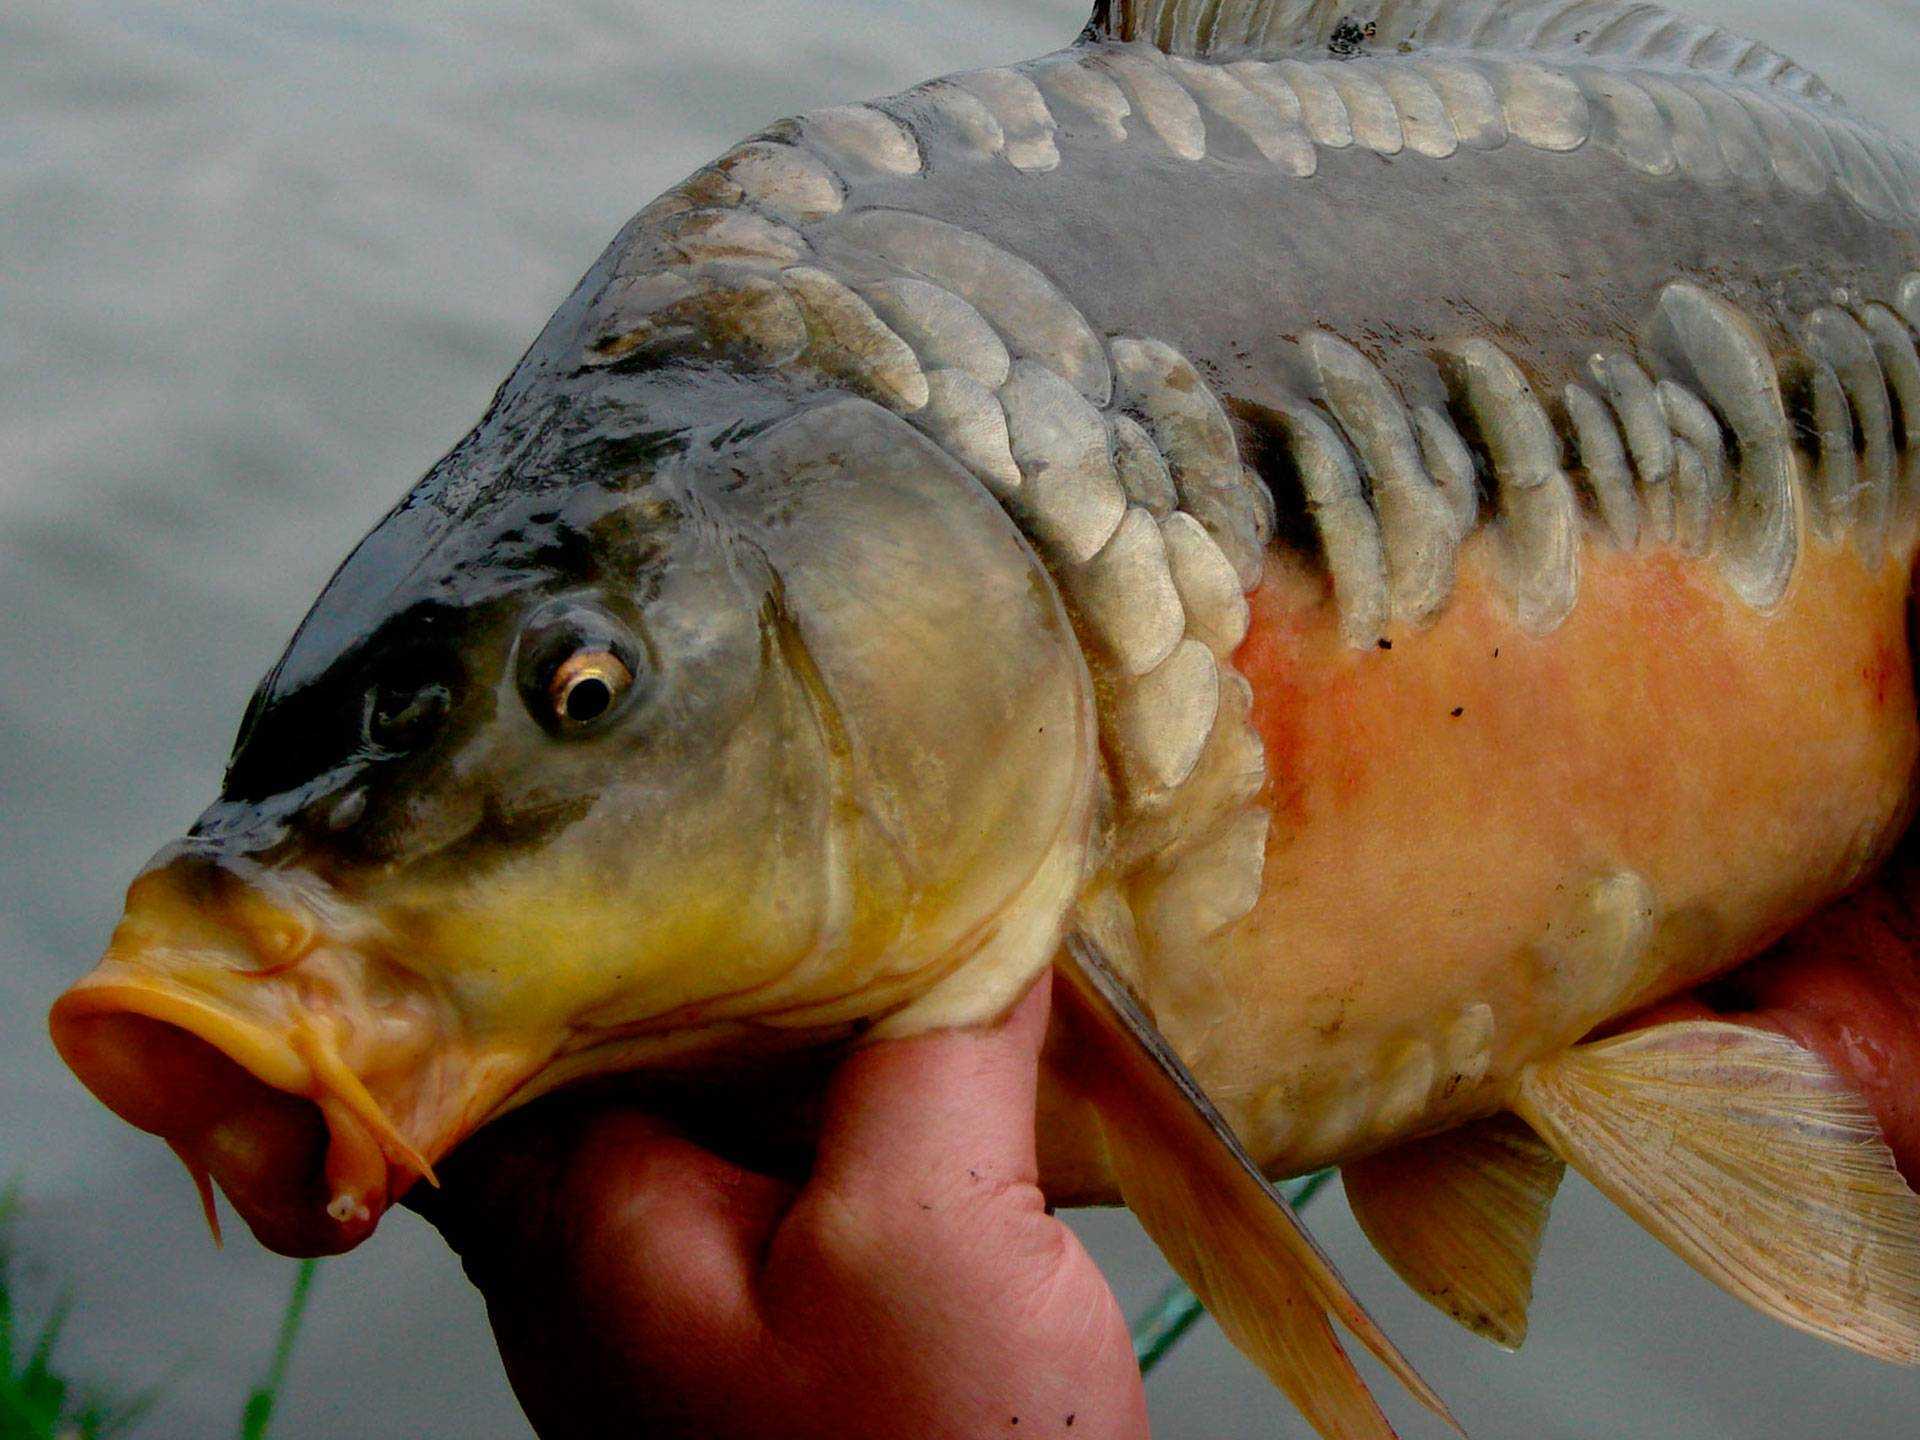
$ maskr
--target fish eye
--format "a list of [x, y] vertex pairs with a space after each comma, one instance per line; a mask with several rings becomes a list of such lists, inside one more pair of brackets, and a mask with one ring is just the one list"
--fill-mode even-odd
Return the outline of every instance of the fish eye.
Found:
[[590, 726], [612, 712], [632, 685], [633, 674], [618, 656], [606, 649], [582, 649], [567, 657], [555, 671], [547, 690], [554, 722], [572, 731]]
[[563, 738], [587, 734], [617, 714], [638, 686], [642, 648], [626, 625], [594, 604], [563, 600], [544, 607], [532, 616], [520, 637], [517, 670], [519, 693], [533, 719], [550, 733]]

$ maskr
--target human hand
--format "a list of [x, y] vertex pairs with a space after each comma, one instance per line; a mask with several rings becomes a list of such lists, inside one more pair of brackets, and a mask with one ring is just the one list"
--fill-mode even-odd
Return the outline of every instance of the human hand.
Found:
[[510, 1380], [543, 1440], [608, 1437], [783, 1440], [1013, 1436], [1145, 1440], [1145, 1398], [1124, 1318], [1104, 1278], [1071, 1231], [1047, 1212], [1037, 1182], [1034, 1123], [1038, 1059], [1048, 1020], [1051, 982], [1043, 980], [1000, 1025], [876, 1044], [850, 1055], [831, 1081], [814, 1172], [800, 1187], [743, 1169], [675, 1135], [656, 1120], [617, 1105], [512, 1117], [474, 1139], [442, 1168], [446, 1188], [419, 1206], [452, 1242], [484, 1296]]

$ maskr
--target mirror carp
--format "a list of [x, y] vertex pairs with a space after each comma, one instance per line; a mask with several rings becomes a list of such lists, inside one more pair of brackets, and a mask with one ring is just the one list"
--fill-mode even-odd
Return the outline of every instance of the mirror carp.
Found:
[[620, 232], [465, 437], [375, 528], [333, 577], [247, 709], [219, 798], [135, 880], [104, 960], [51, 1013], [59, 1052], [108, 1107], [172, 1146], [277, 1251], [345, 1251], [466, 1135], [542, 1095], [612, 1076], [753, 1076], [755, 1064], [995, 1018], [1052, 966], [1064, 980], [1038, 1115], [1044, 1189], [1060, 1205], [1126, 1202], [1235, 1340], [1329, 1437], [1392, 1434], [1333, 1330], [1336, 1321], [1446, 1415], [1277, 1196], [1271, 1178], [1340, 1165], [1362, 1227], [1409, 1284], [1476, 1333], [1518, 1347], [1547, 1209], [1569, 1163], [1711, 1280], [1788, 1324], [1885, 1360], [1920, 1362], [1920, 1205], [1898, 1165], [1920, 1163], [1920, 990], [1906, 834], [1920, 749], [1907, 621], [1920, 521], [1920, 157], [1774, 51], [1651, 5], [1577, 0], [1110, 0], [1065, 51], [774, 124], [653, 202]]

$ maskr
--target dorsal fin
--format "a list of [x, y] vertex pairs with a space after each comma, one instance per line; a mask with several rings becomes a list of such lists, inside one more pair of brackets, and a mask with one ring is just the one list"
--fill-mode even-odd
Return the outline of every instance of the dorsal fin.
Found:
[[1404, 48], [1517, 52], [1718, 74], [1756, 86], [1773, 85], [1828, 103], [1838, 98], [1818, 77], [1767, 46], [1655, 4], [1621, 0], [1099, 0], [1087, 33], [1091, 38], [1146, 43], [1173, 54], [1199, 58], [1230, 55], [1243, 58], [1392, 56]]

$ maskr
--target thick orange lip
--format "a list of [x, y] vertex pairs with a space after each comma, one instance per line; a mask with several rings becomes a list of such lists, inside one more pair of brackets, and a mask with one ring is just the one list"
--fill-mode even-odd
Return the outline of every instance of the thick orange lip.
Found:
[[55, 1043], [69, 1064], [73, 1064], [62, 1037], [90, 1017], [115, 1014], [139, 1016], [173, 1026], [213, 1046], [266, 1085], [295, 1095], [306, 1095], [313, 1087], [312, 1069], [287, 1038], [218, 1007], [201, 998], [153, 981], [116, 981], [83, 979], [61, 996], [52, 1009], [49, 1021]]
[[85, 978], [56, 1002], [48, 1022], [60, 1055], [94, 1094], [123, 1119], [168, 1141], [190, 1168], [212, 1219], [209, 1177], [217, 1182], [263, 1244], [287, 1254], [339, 1254], [367, 1237], [388, 1205], [418, 1177], [433, 1178], [428, 1162], [408, 1144], [318, 1026], [303, 1019], [280, 1031], [167, 981], [121, 970], [120, 975]]

